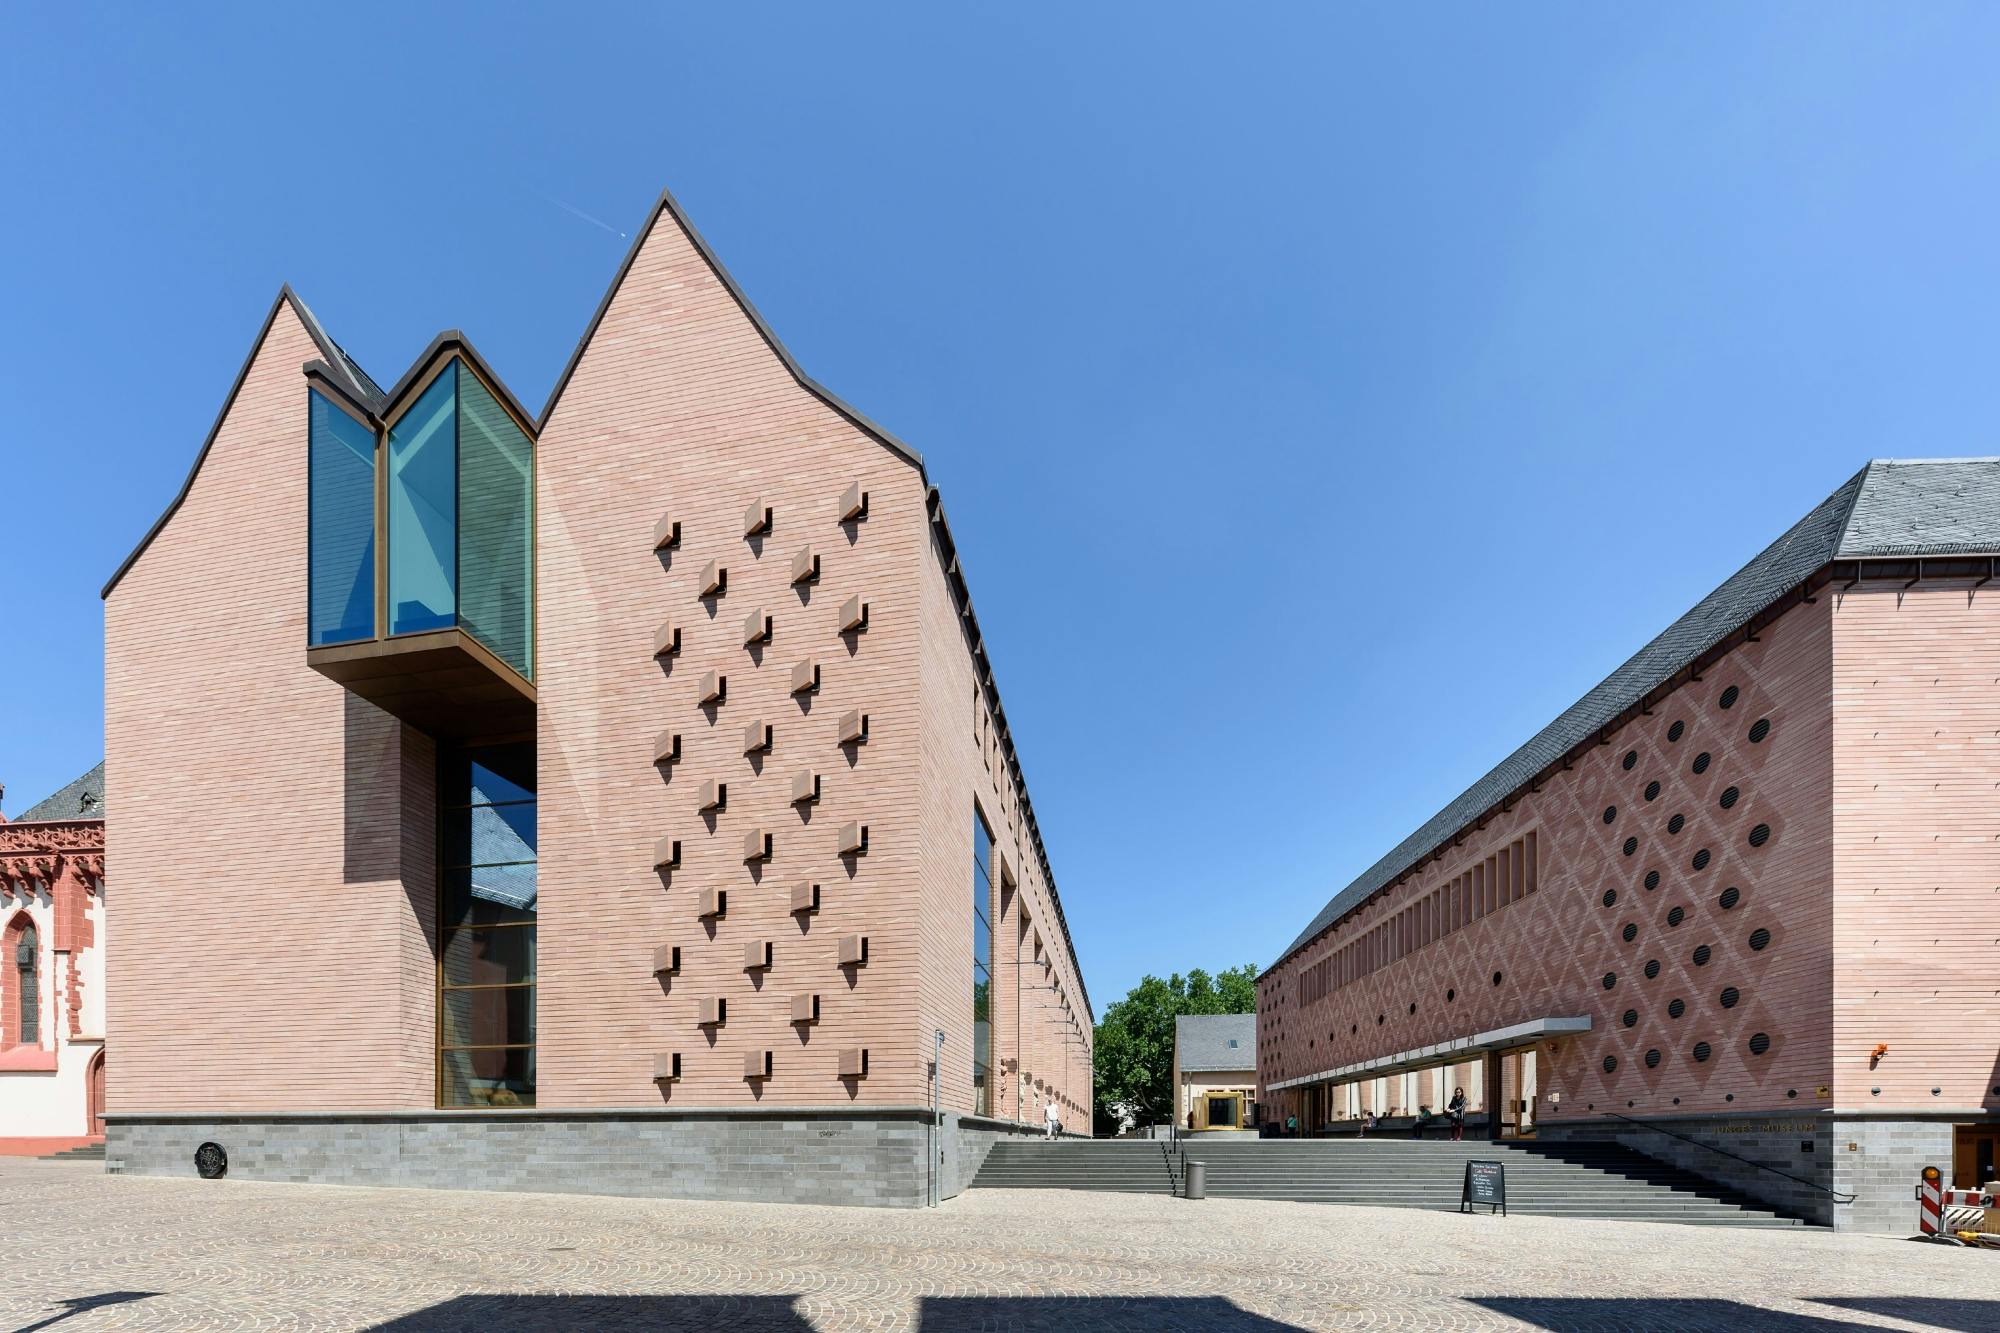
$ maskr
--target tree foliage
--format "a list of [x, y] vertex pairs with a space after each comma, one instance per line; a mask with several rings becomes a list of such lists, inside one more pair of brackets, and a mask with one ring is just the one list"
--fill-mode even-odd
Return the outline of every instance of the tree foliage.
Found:
[[1254, 1013], [1256, 1008], [1256, 964], [1246, 964], [1212, 975], [1199, 968], [1164, 980], [1149, 974], [1122, 999], [1109, 1006], [1096, 1027], [1094, 1053], [1095, 1072], [1094, 1111], [1097, 1132], [1114, 1132], [1121, 1124], [1121, 1107], [1140, 1124], [1164, 1123], [1173, 1116], [1172, 1068], [1176, 1017], [1185, 1014]]

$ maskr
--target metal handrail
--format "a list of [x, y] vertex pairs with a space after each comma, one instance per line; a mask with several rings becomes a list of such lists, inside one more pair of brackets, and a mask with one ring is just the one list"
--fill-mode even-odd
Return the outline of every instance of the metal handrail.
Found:
[[1858, 1196], [1837, 1191], [1828, 1186], [1809, 1180], [1664, 1128], [1655, 1123], [1613, 1112], [1608, 1112], [1612, 1117], [1641, 1127], [1653, 1132], [1672, 1137], [1717, 1154], [1779, 1176], [1830, 1196], [1836, 1204], [1846, 1205], [1854, 1203]]

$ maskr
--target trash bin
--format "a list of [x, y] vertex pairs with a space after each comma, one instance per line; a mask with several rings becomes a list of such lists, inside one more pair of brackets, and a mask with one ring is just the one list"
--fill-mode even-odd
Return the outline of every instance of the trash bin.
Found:
[[1205, 1199], [1205, 1186], [1206, 1166], [1204, 1162], [1196, 1161], [1189, 1161], [1186, 1166], [1184, 1181], [1183, 1198], [1191, 1200]]

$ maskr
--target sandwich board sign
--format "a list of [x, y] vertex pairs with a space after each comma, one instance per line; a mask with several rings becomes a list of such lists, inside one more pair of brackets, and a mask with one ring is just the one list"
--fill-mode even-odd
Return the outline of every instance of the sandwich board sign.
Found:
[[1460, 1213], [1470, 1211], [1474, 1205], [1485, 1205], [1502, 1215], [1506, 1215], [1506, 1194], [1503, 1162], [1473, 1160], [1466, 1163], [1462, 1191]]

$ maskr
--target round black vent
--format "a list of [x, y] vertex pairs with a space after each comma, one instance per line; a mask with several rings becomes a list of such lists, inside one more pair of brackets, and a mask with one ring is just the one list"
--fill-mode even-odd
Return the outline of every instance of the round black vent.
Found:
[[1704, 870], [1711, 860], [1711, 852], [1707, 849], [1700, 849], [1691, 860], [1691, 867], [1697, 871]]
[[1378, 1015], [1378, 1026], [1384, 1025], [1385, 1020], [1385, 1015]]
[[1771, 1042], [1770, 1036], [1763, 1032], [1757, 1032], [1750, 1037], [1747, 1044], [1751, 1054], [1758, 1056], [1764, 1055], [1769, 1050]]
[[1615, 1056], [1608, 1055], [1604, 1057], [1602, 1064], [1603, 1071], [1608, 1074], [1614, 1072], [1617, 1067], [1617, 1060]]
[[1649, 783], [1643, 794], [1645, 800], [1649, 802], [1657, 798], [1661, 790], [1661, 784], [1656, 780]]
[[1751, 743], [1761, 743], [1769, 734], [1771, 727], [1769, 718], [1760, 718], [1749, 728], [1748, 738]]
[[221, 1145], [212, 1141], [207, 1141], [199, 1145], [194, 1154], [194, 1161], [199, 1176], [204, 1179], [219, 1179], [226, 1174], [228, 1162], [226, 1152]]
[[1737, 700], [1740, 692], [1737, 686], [1729, 685], [1721, 694], [1718, 701], [1719, 707], [1725, 710], [1731, 708]]
[[1693, 774], [1700, 775], [1707, 770], [1711, 762], [1711, 754], [1705, 751], [1697, 755], [1691, 766]]
[[1710, 961], [1711, 953], [1710, 946], [1704, 945], [1698, 947], [1693, 951], [1692, 960], [1695, 966], [1704, 966]]
[[1635, 1026], [1638, 1018], [1636, 1009], [1627, 1009], [1623, 1014], [1621, 1019], [1623, 1026], [1630, 1028]]
[[1623, 939], [1627, 942], [1633, 942], [1636, 938], [1638, 931], [1636, 924], [1628, 923], [1623, 928], [1621, 933]]
[[1643, 970], [1645, 977], [1650, 980], [1657, 978], [1661, 969], [1661, 965], [1657, 959], [1647, 961]]
[[1699, 1063], [1707, 1061], [1712, 1053], [1711, 1047], [1706, 1041], [1695, 1043], [1692, 1053], [1694, 1060]]
[[1748, 939], [1749, 947], [1754, 951], [1760, 951], [1767, 947], [1771, 940], [1771, 935], [1768, 929], [1760, 927], [1752, 931]]
[[1636, 851], [1638, 847], [1638, 839], [1634, 836], [1628, 836], [1623, 845], [1623, 854], [1628, 857], [1632, 856]]
[[1644, 1061], [1648, 1068], [1655, 1068], [1659, 1065], [1661, 1058], [1661, 1052], [1657, 1049], [1650, 1049], [1645, 1053]]
[[1677, 814], [1670, 818], [1667, 827], [1670, 835], [1676, 835], [1685, 828], [1686, 820], [1684, 814]]
[[1720, 993], [1719, 1000], [1720, 1006], [1726, 1009], [1734, 1008], [1740, 1001], [1740, 991], [1734, 987], [1727, 987]]
[[1455, 1001], [1455, 989], [1447, 989], [1446, 996], [1447, 1003], [1451, 1003]]
[[1627, 752], [1622, 761], [1622, 766], [1624, 770], [1629, 771], [1635, 767], [1638, 758], [1636, 750]]
[[1677, 719], [1669, 728], [1667, 735], [1668, 742], [1677, 742], [1685, 734], [1685, 722]]
[[1667, 922], [1670, 927], [1678, 927], [1686, 917], [1683, 907], [1677, 906], [1670, 910], [1667, 916]]
[[1760, 823], [1753, 828], [1748, 836], [1749, 845], [1754, 848], [1763, 846], [1770, 839], [1771, 833], [1770, 825]]
[[1615, 805], [1606, 806], [1602, 816], [1603, 822], [1608, 825], [1614, 822], [1616, 818], [1617, 812]]
[[1614, 905], [1617, 899], [1617, 893], [1615, 889], [1607, 889], [1604, 894], [1602, 900], [1604, 906], [1608, 908]]
[[1723, 911], [1731, 909], [1740, 901], [1740, 891], [1735, 885], [1727, 888], [1719, 895], [1718, 902]]
[[1725, 810], [1733, 807], [1737, 802], [1741, 794], [1737, 787], [1731, 786], [1722, 793], [1719, 799], [1719, 805]]
[[1492, 975], [1492, 985], [1497, 987], [1502, 984], [1504, 974], [1499, 971], [1495, 971]]
[[1408, 1013], [1414, 1015], [1417, 1010], [1417, 1006], [1415, 1002], [1411, 1002], [1408, 1006]]
[[1660, 874], [1656, 869], [1647, 873], [1643, 881], [1645, 889], [1649, 891], [1657, 889], [1661, 879]]
[[1609, 990], [1615, 987], [1617, 979], [1615, 973], [1607, 972], [1602, 979], [1602, 985], [1604, 989]]
[[1669, 1003], [1667, 1012], [1671, 1018], [1678, 1019], [1685, 1013], [1686, 1006], [1684, 999], [1676, 998]]

